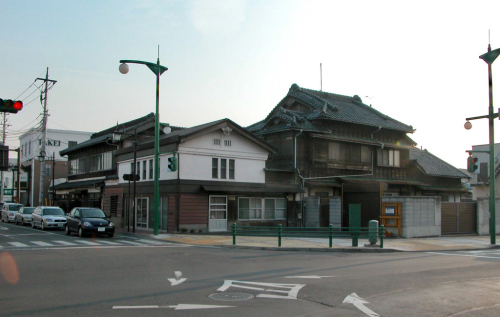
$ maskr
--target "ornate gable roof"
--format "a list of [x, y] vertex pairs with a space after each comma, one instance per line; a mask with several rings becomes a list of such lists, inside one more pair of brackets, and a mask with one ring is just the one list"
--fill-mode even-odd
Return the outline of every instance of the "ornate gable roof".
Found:
[[[352, 97], [319, 91], [302, 88], [293, 83], [288, 93], [264, 120], [249, 126], [248, 130], [257, 134], [264, 134], [286, 130], [302, 130], [321, 133], [329, 133], [330, 131], [322, 126], [318, 120], [329, 120], [370, 126], [411, 133], [415, 131], [412, 126], [409, 126], [387, 116], [369, 106], [364, 104], [359, 96], [356, 95]], [[300, 104], [300, 110], [292, 110], [295, 103]]]

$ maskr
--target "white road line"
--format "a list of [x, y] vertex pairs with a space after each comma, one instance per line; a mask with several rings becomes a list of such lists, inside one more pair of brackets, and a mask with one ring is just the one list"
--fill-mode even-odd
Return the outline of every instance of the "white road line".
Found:
[[143, 243], [133, 242], [135, 241], [121, 240], [117, 240], [118, 242], [127, 244], [136, 245], [144, 245]]
[[100, 240], [99, 242], [103, 244], [112, 245], [121, 245], [121, 244], [116, 242], [105, 240]]
[[164, 242], [151, 240], [145, 239], [139, 239], [136, 241], [141, 242], [142, 242], [150, 244], [164, 244]]
[[41, 246], [55, 246], [52, 244], [41, 241], [30, 241], [31, 243]]
[[58, 240], [54, 240], [56, 241], [51, 241], [53, 242], [68, 246], [73, 246], [77, 244], [66, 241]]
[[494, 257], [489, 256], [485, 256], [473, 254], [468, 254], [450, 253], [449, 253], [431, 252], [428, 252], [428, 253], [441, 255], [452, 256], [463, 256], [468, 257], [485, 258], [496, 259], [500, 259], [500, 257], [498, 256], [492, 256]]
[[28, 247], [28, 245], [18, 242], [9, 242], [7, 243], [16, 247]]
[[100, 244], [95, 242], [83, 240], [75, 240], [75, 242], [87, 245], [95, 246], [102, 245]]

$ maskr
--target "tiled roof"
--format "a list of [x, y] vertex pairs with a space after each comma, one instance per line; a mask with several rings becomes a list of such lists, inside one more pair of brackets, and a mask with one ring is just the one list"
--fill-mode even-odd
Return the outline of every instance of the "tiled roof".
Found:
[[415, 161], [426, 174], [432, 176], [439, 176], [459, 178], [470, 178], [470, 176], [466, 174], [432, 154], [426, 150], [421, 150], [417, 148], [410, 148], [410, 159]]
[[[302, 88], [293, 83], [287, 95], [273, 110], [266, 119], [250, 126], [247, 129], [252, 132], [259, 134], [263, 134], [285, 130], [303, 130], [328, 133], [328, 130], [314, 122], [318, 119], [324, 119], [383, 128], [410, 133], [414, 132], [413, 127], [400, 122], [385, 115], [370, 106], [363, 104], [361, 99], [357, 96], [350, 97], [336, 94]], [[283, 109], [283, 101], [291, 98], [297, 100], [303, 105], [310, 109], [302, 112], [287, 110]], [[276, 119], [280, 119], [288, 124], [278, 124], [274, 126], [268, 124]], [[286, 119], [296, 117], [292, 123]], [[285, 113], [288, 117], [283, 117]]]

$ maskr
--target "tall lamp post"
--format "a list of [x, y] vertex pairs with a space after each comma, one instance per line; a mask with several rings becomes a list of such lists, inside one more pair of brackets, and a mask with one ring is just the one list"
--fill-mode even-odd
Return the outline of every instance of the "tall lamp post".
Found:
[[489, 95], [489, 115], [467, 118], [464, 127], [468, 130], [472, 128], [471, 120], [486, 118], [488, 118], [489, 122], [489, 172], [490, 180], [489, 185], [490, 189], [489, 202], [490, 222], [489, 220], [490, 243], [494, 245], [496, 242], [496, 227], [495, 204], [495, 173], [494, 158], [495, 154], [494, 147], [494, 119], [498, 117], [499, 113], [494, 113], [493, 108], [492, 78], [492, 72], [491, 65], [500, 54], [500, 48], [492, 51], [489, 43], [488, 46], [488, 52], [478, 57], [485, 61], [488, 65]]
[[154, 235], [158, 235], [159, 221], [159, 91], [160, 75], [164, 72], [168, 70], [168, 68], [161, 65], [160, 64], [159, 56], [158, 55], [157, 64], [143, 61], [133, 60], [120, 60], [121, 65], [119, 67], [119, 71], [123, 74], [127, 74], [129, 70], [129, 67], [127, 63], [142, 64], [147, 66], [156, 76], [156, 102], [155, 125], [155, 134], [154, 157], [154, 226]]

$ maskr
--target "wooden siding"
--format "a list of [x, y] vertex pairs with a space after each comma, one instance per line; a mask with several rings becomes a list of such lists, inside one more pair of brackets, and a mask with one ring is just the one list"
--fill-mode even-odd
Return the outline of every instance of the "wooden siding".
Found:
[[121, 187], [114, 187], [112, 188], [105, 188], [104, 192], [104, 196], [102, 202], [102, 208], [106, 215], [110, 216], [111, 206], [111, 196], [118, 196], [116, 210], [116, 215], [112, 215], [118, 217], [122, 217], [124, 212], [123, 199], [123, 188]]
[[441, 203], [441, 234], [468, 233], [476, 233], [477, 227], [477, 206], [475, 202], [467, 203], [450, 203]]
[[204, 195], [181, 195], [179, 198], [179, 205], [180, 209], [179, 218], [179, 224], [181, 225], [204, 224], [208, 224], [208, 196]]

